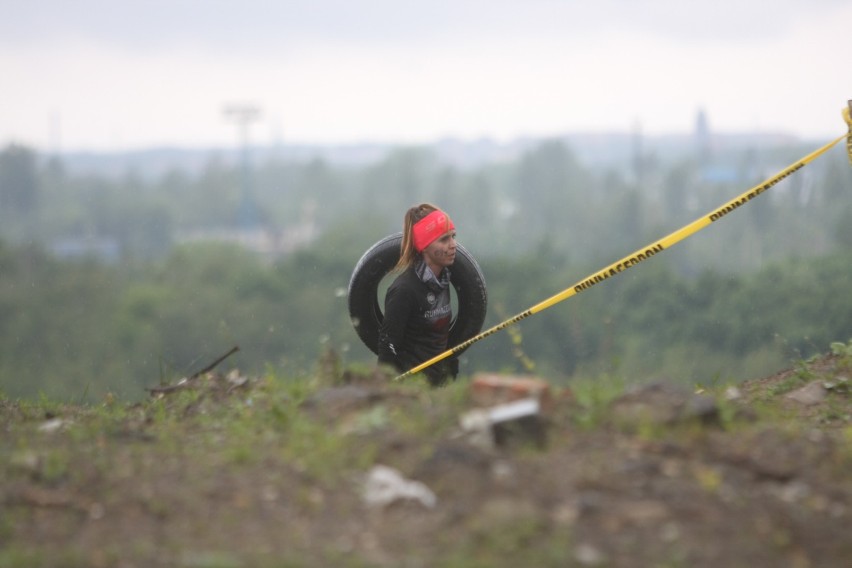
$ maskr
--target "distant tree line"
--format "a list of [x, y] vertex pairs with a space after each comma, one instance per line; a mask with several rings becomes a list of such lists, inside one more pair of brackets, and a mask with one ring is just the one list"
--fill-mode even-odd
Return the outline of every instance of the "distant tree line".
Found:
[[[310, 222], [315, 238], [297, 251], [270, 260], [235, 244], [179, 243], [183, 231], [240, 226], [240, 206], [246, 195], [238, 171], [213, 160], [199, 177], [176, 171], [150, 182], [129, 171], [124, 179], [67, 175], [60, 160], [42, 158], [26, 148], [11, 146], [0, 154], [0, 390], [14, 396], [52, 395], [96, 398], [110, 391], [132, 398], [144, 395], [144, 387], [195, 371], [235, 344], [242, 349], [226, 363], [251, 372], [271, 371], [285, 375], [311, 372], [321, 352], [334, 349], [346, 363], [372, 363], [373, 357], [355, 336], [346, 311], [346, 285], [355, 262], [372, 243], [399, 228], [402, 212], [413, 203], [429, 200], [449, 210], [459, 226], [459, 239], [480, 261], [490, 290], [487, 327], [502, 321], [730, 199], [763, 178], [743, 165], [739, 179], [718, 181], [704, 174], [707, 164], [697, 159], [666, 168], [646, 166], [641, 180], [616, 171], [590, 171], [560, 142], [545, 142], [517, 161], [464, 170], [438, 163], [426, 148], [404, 148], [377, 165], [353, 169], [321, 162], [257, 164], [253, 171], [251, 198], [263, 227], [282, 228]], [[830, 341], [852, 339], [850, 172], [842, 154], [832, 154], [675, 248], [470, 348], [463, 357], [462, 374], [478, 371], [537, 372], [562, 382], [580, 374], [619, 373], [638, 381], [663, 374], [687, 381], [737, 380], [773, 370], [795, 358], [825, 349]], [[75, 239], [115, 243], [115, 248], [91, 249], [87, 255], [62, 255], [56, 244]], [[805, 154], [803, 148], [789, 148], [763, 160], [782, 167]], [[743, 156], [716, 157], [720, 163], [737, 163]]]
[[[323, 241], [272, 265], [238, 248], [219, 245], [195, 245], [174, 249], [167, 257], [126, 266], [84, 260], [63, 262], [34, 246], [0, 246], [0, 391], [14, 397], [31, 397], [43, 392], [56, 397], [97, 398], [109, 391], [131, 399], [143, 396], [145, 388], [191, 374], [237, 344], [241, 349], [222, 368], [238, 367], [245, 372], [297, 376], [314, 371], [320, 355], [333, 350], [345, 364], [372, 364], [374, 357], [358, 340], [347, 317], [345, 292], [352, 261], [337, 254], [339, 241]], [[579, 375], [620, 374], [637, 381], [664, 376], [687, 382], [736, 381], [777, 370], [791, 361], [825, 350], [831, 341], [852, 339], [851, 253], [840, 251], [827, 255], [772, 264], [748, 274], [725, 274], [709, 269], [695, 278], [679, 275], [662, 255], [515, 325], [510, 332], [497, 333], [471, 347], [462, 357], [462, 375], [483, 371], [538, 373], [560, 383]], [[490, 309], [485, 326], [494, 325], [564, 288], [577, 274], [548, 251], [547, 255], [530, 254], [514, 259], [486, 259], [481, 265], [489, 281]]]
[[[571, 148], [561, 141], [543, 141], [516, 160], [465, 169], [442, 163], [428, 147], [400, 148], [381, 162], [361, 167], [335, 165], [319, 160], [303, 162], [267, 161], [253, 164], [249, 174], [213, 155], [199, 175], [176, 169], [153, 180], [129, 169], [123, 177], [67, 174], [60, 157], [40, 157], [33, 151], [13, 144], [0, 152], [0, 236], [11, 242], [37, 242], [60, 252], [62, 243], [113, 243], [113, 248], [90, 248], [96, 253], [115, 260], [163, 258], [190, 233], [220, 229], [263, 229], [284, 235], [300, 227], [310, 227], [311, 238], [344, 230], [355, 254], [400, 226], [403, 211], [419, 201], [431, 201], [448, 210], [457, 221], [460, 239], [478, 258], [516, 256], [536, 252], [542, 247], [564, 254], [569, 263], [601, 263], [618, 258], [715, 208], [814, 149], [802, 146], [781, 147], [761, 152], [715, 153], [670, 162], [646, 156], [639, 176], [634, 170], [592, 169], [579, 162]], [[750, 270], [768, 261], [823, 253], [852, 244], [850, 190], [852, 174], [840, 147], [785, 180], [702, 237], [679, 245], [675, 261], [680, 272], [695, 274], [707, 266], [728, 271]]]

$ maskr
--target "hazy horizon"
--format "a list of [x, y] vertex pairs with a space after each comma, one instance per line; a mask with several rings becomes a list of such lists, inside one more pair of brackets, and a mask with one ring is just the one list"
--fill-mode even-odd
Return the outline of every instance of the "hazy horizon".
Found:
[[706, 111], [712, 132], [779, 132], [807, 139], [831, 139], [846, 131], [839, 113], [852, 95], [852, 78], [837, 61], [847, 50], [847, 23], [852, 20], [852, 4], [838, 0], [778, 0], [769, 11], [762, 2], [725, 0], [698, 5], [669, 0], [595, 2], [438, 0], [429, 3], [382, 0], [293, 2], [241, 1], [130, 2], [37, 0], [25, 3], [0, 0], [6, 16], [0, 23], [0, 72], [5, 77], [0, 114], [0, 144], [18, 143], [47, 151], [123, 151], [163, 147], [194, 148], [234, 146], [239, 124], [223, 112], [228, 105], [253, 105], [261, 111], [248, 127], [252, 144], [343, 145], [357, 143], [406, 144], [432, 142], [443, 139], [507, 141], [583, 132], [641, 132], [648, 135], [692, 132], [697, 111]]

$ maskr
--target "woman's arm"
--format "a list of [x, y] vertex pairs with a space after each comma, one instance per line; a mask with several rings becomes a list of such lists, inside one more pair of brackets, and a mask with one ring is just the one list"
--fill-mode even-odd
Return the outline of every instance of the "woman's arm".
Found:
[[378, 364], [390, 364], [400, 371], [405, 371], [401, 355], [404, 347], [406, 326], [415, 306], [413, 297], [401, 287], [392, 286], [388, 289], [385, 299], [385, 306], [384, 317], [379, 330], [378, 345]]

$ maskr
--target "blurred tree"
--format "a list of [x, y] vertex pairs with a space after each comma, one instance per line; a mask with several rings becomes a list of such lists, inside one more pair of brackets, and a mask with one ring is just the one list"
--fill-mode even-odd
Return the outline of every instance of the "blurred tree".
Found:
[[671, 223], [683, 221], [688, 217], [689, 209], [689, 196], [690, 188], [694, 186], [694, 164], [683, 162], [676, 165], [670, 170], [663, 183], [663, 205], [662, 210]]
[[38, 194], [38, 181], [35, 152], [24, 147], [12, 144], [0, 153], [0, 219], [5, 223], [13, 223], [17, 225], [28, 222], [35, 213], [39, 203]]
[[848, 204], [844, 207], [837, 207], [839, 214], [834, 224], [834, 238], [836, 243], [839, 248], [848, 250], [852, 249], [852, 204]]
[[527, 251], [537, 244], [542, 237], [550, 238], [562, 243], [561, 248], [570, 248], [573, 257], [589, 253], [588, 245], [595, 231], [590, 204], [597, 185], [585, 169], [580, 165], [572, 151], [561, 140], [546, 141], [522, 157], [516, 169], [510, 196], [516, 211], [512, 222], [516, 229], [515, 236]]

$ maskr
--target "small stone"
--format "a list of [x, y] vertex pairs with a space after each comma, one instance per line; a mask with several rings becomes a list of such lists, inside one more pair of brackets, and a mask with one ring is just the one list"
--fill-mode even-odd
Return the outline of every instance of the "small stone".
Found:
[[827, 391], [823, 384], [818, 381], [814, 381], [803, 387], [787, 394], [785, 398], [792, 400], [806, 406], [812, 406], [820, 403], [824, 401], [827, 395]]
[[615, 420], [623, 424], [638, 424], [643, 422], [665, 425], [695, 421], [705, 424], [718, 424], [719, 412], [715, 400], [708, 396], [694, 393], [682, 385], [666, 382], [655, 382], [633, 388], [612, 402], [610, 409]]
[[580, 544], [575, 551], [574, 556], [578, 563], [585, 566], [597, 566], [602, 565], [605, 561], [605, 555], [597, 548], [588, 544]]
[[52, 433], [57, 431], [66, 426], [69, 422], [59, 418], [53, 418], [41, 424], [38, 429], [41, 432], [48, 433]]
[[477, 373], [473, 378], [470, 387], [470, 393], [473, 403], [478, 406], [493, 406], [523, 399], [533, 398], [538, 400], [543, 410], [548, 411], [552, 403], [549, 383], [541, 378], [530, 376], [520, 376], [502, 375], [487, 373]]
[[730, 386], [725, 390], [724, 395], [725, 399], [729, 401], [733, 401], [738, 400], [742, 398], [742, 393], [740, 389], [734, 386]]
[[409, 500], [417, 502], [428, 508], [433, 508], [437, 502], [437, 498], [433, 492], [421, 482], [408, 480], [403, 477], [401, 473], [394, 469], [383, 465], [376, 465], [368, 472], [363, 494], [363, 498], [368, 506], [384, 507], [400, 500]]

